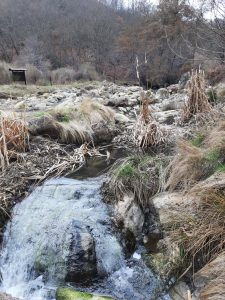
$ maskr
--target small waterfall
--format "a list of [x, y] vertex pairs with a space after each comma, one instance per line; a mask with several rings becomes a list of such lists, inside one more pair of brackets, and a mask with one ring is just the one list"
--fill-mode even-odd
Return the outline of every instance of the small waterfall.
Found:
[[[146, 299], [157, 287], [158, 281], [149, 270], [144, 266], [142, 261], [132, 260], [127, 262], [124, 257], [123, 250], [117, 238], [112, 232], [110, 218], [107, 205], [103, 203], [100, 194], [101, 178], [89, 179], [80, 181], [72, 179], [61, 178], [47, 181], [42, 187], [37, 187], [33, 193], [21, 203], [15, 206], [11, 222], [8, 223], [4, 237], [0, 261], [2, 280], [0, 290], [20, 299], [27, 300], [38, 300], [53, 299], [57, 286], [71, 280], [77, 276], [80, 280], [73, 287], [93, 292], [112, 295], [115, 299], [136, 300]], [[85, 274], [90, 277], [94, 274], [101, 275], [98, 282], [90, 286], [90, 283], [85, 284]], [[85, 272], [80, 275], [76, 273], [81, 269]], [[83, 248], [89, 250], [84, 254]]]

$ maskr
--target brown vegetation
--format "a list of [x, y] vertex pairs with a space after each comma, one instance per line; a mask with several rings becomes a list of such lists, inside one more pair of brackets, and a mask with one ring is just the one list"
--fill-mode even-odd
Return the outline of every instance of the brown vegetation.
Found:
[[17, 120], [11, 116], [11, 117], [1, 115], [0, 118], [0, 170], [4, 170], [6, 166], [9, 166], [10, 161], [13, 159], [17, 159], [19, 153], [22, 153], [26, 151], [29, 147], [29, 138], [28, 129], [26, 125], [25, 120]]
[[161, 128], [159, 124], [154, 120], [150, 113], [149, 106], [151, 102], [147, 95], [143, 93], [142, 92], [141, 99], [141, 103], [140, 114], [138, 117], [134, 127], [134, 141], [139, 147], [144, 148], [148, 148], [157, 146], [165, 142], [167, 133], [165, 129]]
[[220, 125], [208, 132], [204, 133], [198, 135], [190, 141], [179, 140], [177, 143], [177, 155], [176, 155], [168, 168], [168, 179], [165, 187], [171, 190], [180, 189], [186, 189], [198, 182], [205, 179], [216, 172], [225, 170], [225, 157], [224, 153], [225, 145], [225, 126], [223, 122]]
[[[187, 197], [194, 199], [192, 210], [187, 211], [183, 204], [180, 208], [181, 220], [174, 220], [172, 235], [174, 241], [178, 243], [184, 254], [185, 265], [191, 264], [194, 271], [195, 271], [202, 267], [223, 252], [225, 248], [225, 238], [224, 240], [225, 230], [224, 220], [225, 214], [225, 195], [224, 174], [222, 174], [223, 178], [223, 183], [220, 187], [207, 186], [207, 183], [196, 187], [188, 193]], [[212, 176], [212, 181], [216, 186], [216, 178]]]
[[192, 71], [192, 74], [189, 85], [189, 98], [187, 102], [184, 107], [184, 109], [182, 113], [181, 120], [182, 122], [186, 122], [188, 121], [194, 116], [198, 114], [205, 113], [209, 113], [212, 109], [211, 105], [209, 104], [207, 94], [206, 96], [205, 77], [204, 72], [201, 70], [194, 70], [196, 71]]

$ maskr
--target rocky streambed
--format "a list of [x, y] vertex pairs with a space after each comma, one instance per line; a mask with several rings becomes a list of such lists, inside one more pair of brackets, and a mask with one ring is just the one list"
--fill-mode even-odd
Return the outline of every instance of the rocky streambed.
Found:
[[[221, 270], [223, 254], [195, 274], [195, 282], [189, 281], [192, 275], [190, 266], [183, 266], [184, 261], [179, 246], [170, 239], [167, 229], [172, 227], [176, 221], [189, 215], [196, 204], [192, 194], [185, 195], [181, 190], [171, 191], [165, 190], [165, 182], [161, 172], [164, 162], [169, 162], [174, 154], [174, 146], [177, 137], [191, 137], [194, 130], [190, 123], [181, 127], [176, 121], [187, 97], [187, 91], [177, 85], [150, 93], [151, 103], [149, 108], [154, 119], [167, 130], [170, 141], [167, 148], [144, 154], [134, 145], [132, 130], [140, 109], [139, 105], [142, 88], [136, 86], [126, 87], [105, 82], [85, 84], [81, 87], [64, 87], [56, 88], [50, 93], [44, 92], [11, 99], [0, 99], [0, 109], [6, 114], [14, 111], [19, 116], [26, 107], [31, 137], [29, 151], [20, 155], [19, 160], [13, 161], [0, 179], [1, 195], [1, 203], [10, 203], [5, 210], [12, 209], [12, 217], [5, 229], [1, 253], [1, 292], [0, 299], [13, 299], [7, 293], [16, 299], [27, 300], [107, 299], [136, 300], [172, 299], [177, 300], [189, 299], [191, 289], [193, 299], [201, 299], [201, 293], [210, 292], [215, 275], [213, 269]], [[102, 175], [108, 168], [114, 152], [107, 146], [111, 144], [129, 148], [129, 153], [141, 155], [140, 162], [121, 161], [121, 167], [112, 174], [126, 177], [126, 183], [133, 185], [134, 189], [126, 189], [121, 193], [110, 195], [111, 188], [109, 183], [104, 184], [103, 195], [100, 190], [105, 179]], [[83, 142], [82, 137], [89, 143], [102, 147], [92, 149], [91, 155], [100, 150], [98, 159], [86, 159], [87, 152], [81, 152], [83, 160], [81, 164], [75, 162], [72, 168], [81, 167], [86, 161], [86, 166], [81, 169], [71, 178], [60, 178], [40, 183], [47, 178], [46, 174], [57, 175], [57, 169], [52, 173], [52, 165], [66, 164], [66, 172], [70, 171], [70, 160], [77, 156], [77, 149]], [[78, 139], [70, 141], [71, 122], [78, 121], [82, 132]], [[144, 190], [148, 181], [148, 206], [140, 202], [139, 183]], [[205, 184], [214, 186], [218, 179], [213, 177]], [[221, 175], [219, 186], [224, 186], [224, 179]], [[115, 155], [116, 159], [128, 154], [123, 149], [123, 155]], [[28, 192], [28, 188], [34, 184], [38, 184], [33, 189]], [[73, 134], [78, 132], [72, 122]], [[220, 102], [219, 106], [222, 112], [225, 106]], [[2, 226], [6, 219], [5, 214], [1, 221]], [[143, 173], [139, 181], [139, 172]], [[59, 138], [62, 132], [66, 133]]]

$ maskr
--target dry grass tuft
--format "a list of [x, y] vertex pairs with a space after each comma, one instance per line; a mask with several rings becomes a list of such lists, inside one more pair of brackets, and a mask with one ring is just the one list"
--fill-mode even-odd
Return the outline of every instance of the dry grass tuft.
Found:
[[25, 152], [29, 146], [29, 138], [28, 129], [26, 125], [25, 120], [17, 120], [16, 121], [15, 116], [11, 117], [1, 115], [0, 118], [0, 168], [3, 172], [4, 168], [9, 165], [10, 160], [13, 159], [17, 158], [17, 154]]
[[204, 180], [216, 172], [225, 172], [225, 124], [224, 122], [210, 131], [203, 134], [200, 134], [190, 141], [181, 140], [177, 142], [177, 154], [169, 166], [167, 172], [168, 176], [167, 177], [166, 189], [174, 190], [177, 189], [186, 189], [193, 185], [199, 181]]
[[187, 122], [194, 116], [198, 114], [204, 113], [208, 113], [212, 111], [212, 108], [208, 101], [208, 98], [206, 93], [205, 84], [205, 76], [204, 71], [200, 70], [194, 70], [196, 71], [192, 71], [192, 74], [189, 87], [189, 97], [188, 101], [185, 106], [181, 117], [181, 122], [183, 123]]
[[115, 113], [112, 109], [98, 102], [96, 102], [90, 99], [85, 99], [78, 105], [77, 110], [78, 117], [82, 118], [89, 122], [91, 126], [92, 125], [102, 122], [109, 122], [114, 123]]
[[166, 130], [160, 127], [159, 123], [156, 122], [150, 114], [149, 105], [151, 101], [146, 94], [142, 93], [141, 96], [141, 105], [140, 114], [137, 119], [137, 121], [134, 127], [134, 137], [135, 145], [136, 143], [139, 147], [144, 148], [154, 147], [165, 142], [167, 138], [167, 134]]
[[58, 138], [60, 142], [68, 144], [71, 143], [71, 144], [82, 145], [83, 143], [92, 141], [92, 131], [91, 127], [85, 126], [78, 123], [74, 120], [73, 121], [65, 122], [55, 122], [54, 120], [52, 124], [54, 129], [57, 133]]
[[81, 145], [86, 142], [93, 142], [98, 134], [97, 130], [108, 128], [112, 125], [112, 129], [115, 123], [114, 116], [115, 115], [113, 110], [99, 103], [93, 101], [89, 99], [86, 99], [76, 106], [72, 107], [56, 107], [54, 110], [50, 111], [42, 116], [36, 118], [31, 121], [29, 127], [32, 134], [38, 134], [51, 137], [58, 140], [63, 143], [70, 143], [78, 145]]
[[167, 173], [169, 174], [168, 180], [167, 180], [165, 188], [171, 190], [180, 189], [184, 188], [185, 189], [192, 185], [199, 180], [202, 176], [202, 170], [201, 166], [202, 164], [203, 154], [200, 148], [194, 146], [188, 142], [180, 139], [177, 143], [178, 149], [177, 151], [178, 153], [168, 167]]
[[192, 265], [194, 270], [197, 270], [219, 255], [225, 248], [225, 192], [224, 188], [220, 189], [211, 187], [209, 188], [204, 187], [203, 189], [200, 189], [194, 193], [191, 193], [190, 197], [194, 197], [196, 204], [192, 218], [187, 218], [182, 211], [183, 219], [179, 224], [175, 220], [174, 230], [172, 234], [174, 241], [178, 242], [184, 253], [185, 257]]
[[153, 157], [146, 155], [136, 155], [138, 156], [133, 156], [123, 159], [118, 160], [112, 167], [110, 171], [109, 189], [112, 191], [118, 202], [126, 193], [132, 192], [135, 196], [137, 203], [144, 209], [149, 206], [151, 197], [153, 197], [156, 193], [160, 191], [164, 183], [164, 170], [169, 161], [168, 157], [162, 156]]

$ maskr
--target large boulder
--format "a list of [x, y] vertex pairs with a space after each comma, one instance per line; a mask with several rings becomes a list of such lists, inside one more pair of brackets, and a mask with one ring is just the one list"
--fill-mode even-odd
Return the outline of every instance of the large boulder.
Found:
[[115, 116], [115, 122], [119, 124], [125, 124], [131, 121], [130, 120], [127, 116], [123, 115], [125, 114], [116, 113]]
[[101, 122], [96, 124], [92, 126], [92, 130], [93, 132], [92, 134], [92, 138], [96, 145], [97, 144], [106, 143], [110, 143], [114, 137], [118, 134], [119, 130], [116, 128], [114, 124], [107, 123], [103, 121]]
[[106, 296], [100, 296], [87, 293], [74, 290], [70, 288], [58, 288], [56, 294], [56, 300], [88, 300], [86, 299], [95, 300], [113, 300], [113, 298]]
[[192, 213], [192, 207], [193, 199], [194, 198], [189, 195], [187, 196], [180, 192], [174, 192], [172, 193], [168, 192], [164, 192], [157, 195], [152, 199], [152, 203], [155, 210], [158, 215], [160, 223], [164, 228], [171, 227], [169, 226], [173, 224], [174, 220], [178, 220], [182, 217], [181, 215], [182, 211], [181, 210], [181, 206], [184, 206], [187, 210], [186, 212]]
[[170, 111], [165, 111], [155, 112], [153, 115], [157, 121], [161, 124], [165, 124], [170, 125], [174, 123], [175, 123], [176, 119], [177, 118], [179, 114], [177, 110], [168, 110]]
[[51, 137], [56, 137], [57, 135], [56, 128], [54, 127], [53, 118], [48, 114], [43, 113], [36, 117], [29, 120], [28, 124], [29, 132], [33, 135], [48, 135]]
[[35, 271], [40, 274], [44, 274], [44, 277], [48, 280], [48, 272], [53, 263], [60, 274], [54, 275], [60, 280], [64, 280], [71, 282], [76, 282], [90, 279], [95, 277], [97, 273], [97, 263], [95, 249], [95, 243], [92, 235], [90, 229], [79, 221], [73, 220], [69, 229], [68, 227], [68, 233], [69, 245], [67, 245], [69, 251], [64, 259], [66, 262], [66, 264], [59, 259], [61, 258], [56, 259], [58, 254], [50, 247], [46, 247], [37, 255], [36, 260], [34, 266]]
[[170, 95], [167, 99], [163, 100], [160, 106], [161, 110], [164, 111], [175, 110], [179, 110], [183, 108], [185, 103], [186, 100], [187, 102], [188, 97], [186, 93], [178, 93]]

